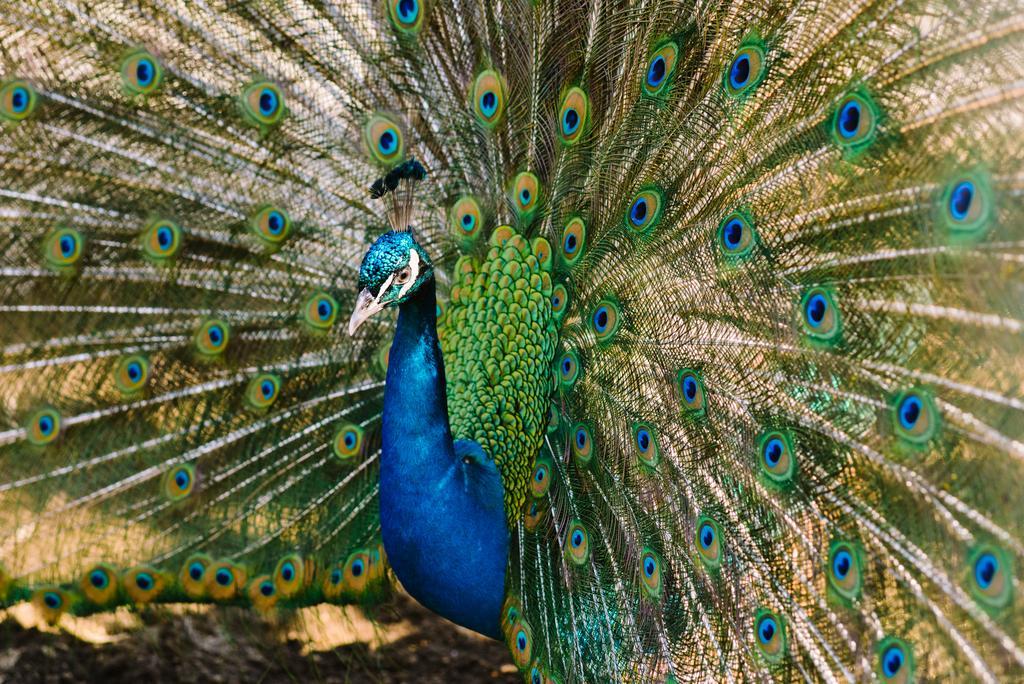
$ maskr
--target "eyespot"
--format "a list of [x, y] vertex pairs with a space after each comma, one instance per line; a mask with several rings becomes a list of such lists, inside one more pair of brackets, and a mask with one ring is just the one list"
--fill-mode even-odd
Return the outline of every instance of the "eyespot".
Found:
[[547, 417], [548, 418], [547, 425], [547, 433], [550, 434], [556, 432], [560, 424], [560, 412], [558, 407], [553, 401], [549, 406]]
[[303, 559], [298, 554], [291, 554], [280, 559], [277, 564], [273, 576], [273, 584], [276, 591], [280, 596], [287, 598], [294, 596], [303, 588], [305, 576], [305, 565]]
[[166, 220], [157, 220], [149, 225], [142, 234], [142, 246], [146, 256], [158, 260], [165, 260], [173, 258], [177, 253], [181, 245], [181, 239], [182, 231], [176, 223]]
[[512, 237], [516, 234], [512, 227], [507, 225], [497, 226], [493, 231], [489, 239], [489, 245], [494, 246], [505, 246]]
[[586, 93], [578, 87], [571, 87], [563, 99], [559, 114], [559, 137], [565, 145], [573, 145], [582, 137], [589, 117], [589, 99]]
[[278, 247], [287, 239], [291, 231], [292, 223], [289, 214], [280, 208], [272, 205], [265, 205], [258, 209], [249, 219], [249, 230], [268, 247]]
[[991, 187], [987, 176], [982, 173], [960, 175], [946, 185], [941, 195], [940, 203], [941, 207], [940, 216], [947, 229], [951, 231], [954, 238], [965, 239], [977, 238], [990, 224], [994, 214], [994, 205]]
[[742, 213], [734, 213], [726, 217], [719, 226], [718, 233], [718, 243], [723, 256], [731, 260], [740, 260], [749, 256], [752, 252], [756, 239], [753, 224], [749, 217]]
[[379, 113], [372, 116], [364, 127], [364, 141], [373, 159], [382, 164], [389, 165], [394, 163], [403, 157], [404, 151], [403, 135], [397, 123], [388, 116]]
[[336, 433], [333, 442], [333, 450], [336, 457], [344, 462], [348, 461], [362, 454], [363, 447], [364, 431], [360, 426], [354, 423], [343, 424]]
[[220, 601], [227, 601], [238, 597], [246, 583], [247, 577], [243, 569], [229, 561], [223, 560], [211, 564], [206, 570], [206, 592], [212, 599]]
[[260, 612], [267, 613], [272, 611], [276, 605], [278, 600], [277, 591], [273, 579], [267, 575], [262, 575], [253, 579], [248, 586], [247, 593], [251, 605]]
[[657, 467], [660, 457], [660, 453], [658, 445], [656, 432], [653, 426], [645, 422], [635, 423], [632, 427], [632, 431], [634, 447], [637, 449], [637, 458], [642, 465], [651, 468]]
[[132, 95], [145, 95], [155, 92], [161, 85], [163, 78], [163, 70], [161, 64], [148, 52], [144, 50], [137, 50], [130, 53], [122, 59], [119, 70], [125, 91]]
[[329, 570], [326, 574], [323, 583], [323, 588], [325, 599], [329, 601], [337, 600], [341, 595], [343, 586], [342, 582], [344, 574], [344, 567], [341, 565], [336, 565]]
[[590, 428], [584, 423], [579, 423], [573, 428], [571, 448], [578, 465], [583, 466], [587, 465], [590, 461], [593, 455], [594, 446]]
[[394, 26], [403, 33], [414, 34], [423, 26], [424, 12], [419, 0], [386, 0], [390, 19]]
[[510, 195], [514, 209], [521, 220], [527, 220], [536, 208], [539, 200], [540, 187], [538, 178], [534, 173], [524, 171], [516, 175], [511, 186]]
[[173, 502], [181, 501], [191, 495], [195, 486], [195, 473], [193, 467], [188, 464], [180, 464], [173, 467], [166, 472], [163, 479], [162, 488], [165, 498]]
[[643, 86], [645, 95], [652, 96], [660, 94], [668, 87], [675, 69], [678, 57], [678, 45], [673, 42], [667, 42], [656, 49], [649, 58]]
[[198, 554], [189, 557], [181, 567], [178, 577], [179, 583], [186, 595], [193, 599], [201, 599], [206, 596], [207, 578], [207, 569], [212, 562], [206, 555]]
[[143, 355], [130, 355], [122, 359], [114, 369], [113, 376], [115, 384], [120, 391], [125, 394], [132, 394], [142, 389], [149, 380], [149, 360]]
[[912, 649], [908, 643], [894, 637], [887, 637], [877, 647], [878, 659], [876, 669], [881, 681], [902, 684], [913, 681], [913, 676], [915, 667]]
[[605, 299], [600, 302], [593, 312], [591, 318], [591, 325], [598, 342], [604, 343], [609, 341], [613, 338], [619, 327], [620, 319], [620, 310], [617, 302], [611, 299]]
[[785, 623], [780, 616], [766, 609], [761, 608], [755, 613], [754, 624], [755, 644], [761, 656], [770, 662], [778, 662], [786, 654], [787, 642], [785, 628]]
[[626, 215], [626, 225], [633, 232], [639, 234], [649, 234], [657, 225], [662, 215], [664, 200], [664, 195], [661, 189], [655, 186], [648, 186], [637, 193], [631, 202]]
[[774, 431], [765, 433], [759, 441], [759, 458], [762, 471], [769, 480], [776, 483], [785, 483], [791, 481], [795, 468], [795, 459], [790, 438], [788, 434], [781, 432]]
[[914, 389], [899, 393], [893, 403], [892, 414], [893, 423], [896, 434], [901, 438], [914, 444], [923, 444], [931, 440], [937, 432], [940, 424], [938, 412], [930, 395], [922, 390]]
[[82, 594], [91, 603], [98, 606], [105, 606], [111, 603], [116, 599], [118, 591], [117, 572], [113, 567], [106, 564], [100, 563], [87, 570], [82, 576], [79, 585]]
[[536, 237], [530, 241], [531, 252], [537, 260], [539, 268], [543, 271], [550, 272], [552, 267], [553, 259], [551, 247], [546, 238], [540, 237]]
[[307, 301], [304, 307], [304, 318], [307, 324], [318, 330], [327, 330], [331, 328], [336, 320], [338, 308], [336, 300], [325, 292], [320, 291], [313, 294]]
[[533, 532], [545, 517], [549, 508], [544, 501], [539, 499], [531, 498], [525, 502], [523, 519], [525, 529], [529, 532]]
[[70, 605], [70, 596], [57, 586], [42, 586], [34, 590], [32, 594], [32, 603], [43, 619], [50, 624], [56, 623], [68, 609]]
[[661, 561], [660, 557], [656, 552], [649, 548], [645, 548], [642, 553], [640, 561], [640, 570], [641, 584], [647, 597], [656, 601], [661, 599], [662, 587]]
[[19, 122], [28, 118], [34, 111], [37, 105], [38, 97], [35, 89], [23, 81], [11, 81], [0, 86], [0, 118], [9, 122]]
[[59, 436], [61, 428], [61, 416], [55, 409], [47, 407], [39, 410], [31, 415], [25, 425], [26, 435], [29, 442], [36, 446], [44, 446], [51, 443]]
[[158, 598], [166, 586], [166, 582], [162, 574], [154, 568], [147, 566], [138, 566], [129, 570], [123, 575], [121, 584], [133, 602], [141, 604], [151, 602]]
[[684, 411], [693, 417], [700, 417], [706, 414], [706, 399], [704, 385], [702, 378], [694, 369], [684, 369], [677, 373], [676, 382]]
[[383, 560], [376, 556], [369, 549], [358, 549], [350, 553], [341, 567], [341, 582], [338, 594], [353, 597], [360, 597], [366, 592], [370, 585], [383, 577]]
[[861, 562], [859, 550], [849, 542], [839, 540], [831, 542], [828, 560], [827, 575], [830, 587], [842, 598], [848, 600], [854, 600], [859, 597], [862, 585]]
[[875, 139], [878, 116], [878, 110], [871, 98], [865, 93], [855, 93], [846, 96], [840, 103], [833, 116], [832, 128], [833, 138], [840, 147], [849, 150], [858, 151], [868, 146]]
[[968, 584], [973, 596], [984, 605], [991, 608], [1001, 608], [1010, 604], [1013, 591], [1013, 575], [1009, 557], [1001, 548], [990, 544], [983, 544], [974, 549], [969, 558], [970, 571]]
[[733, 97], [740, 97], [752, 91], [763, 79], [765, 71], [765, 54], [763, 46], [756, 44], [750, 44], [740, 48], [724, 73], [724, 83], [726, 92]]
[[537, 498], [541, 498], [545, 496], [549, 490], [551, 484], [552, 472], [552, 464], [548, 458], [539, 457], [535, 463], [530, 485], [532, 495]]
[[475, 79], [471, 94], [474, 114], [479, 122], [487, 128], [493, 128], [500, 120], [505, 110], [505, 88], [501, 78], [494, 70], [484, 70]]
[[698, 521], [696, 528], [696, 547], [701, 560], [708, 568], [715, 569], [721, 566], [722, 546], [721, 534], [717, 522], [708, 516], [702, 516]]
[[47, 234], [44, 247], [44, 255], [49, 264], [58, 268], [67, 268], [76, 264], [81, 258], [84, 245], [82, 236], [77, 230], [70, 228], [59, 228]]
[[256, 81], [244, 87], [240, 100], [241, 108], [244, 118], [251, 123], [265, 129], [279, 124], [283, 118], [286, 111], [284, 97], [279, 88], [274, 84], [268, 81]]
[[571, 389], [577, 380], [579, 372], [579, 362], [575, 351], [571, 350], [567, 350], [559, 359], [557, 372], [560, 384], [563, 390], [567, 391]]
[[560, 320], [566, 311], [568, 300], [568, 295], [567, 290], [563, 284], [559, 283], [553, 287], [550, 301], [553, 314], [556, 320]]
[[481, 233], [483, 222], [481, 209], [476, 199], [468, 194], [458, 199], [452, 207], [449, 213], [449, 228], [458, 239], [475, 240]]
[[517, 667], [521, 670], [525, 670], [531, 661], [532, 647], [532, 630], [526, 621], [520, 616], [519, 620], [513, 625], [509, 632], [510, 641], [509, 645], [513, 659]]
[[269, 408], [276, 400], [279, 394], [281, 384], [281, 380], [278, 376], [271, 374], [259, 374], [251, 379], [248, 384], [245, 395], [246, 402], [251, 408], [260, 410]]
[[507, 640], [511, 642], [511, 631], [518, 621], [521, 615], [520, 603], [517, 597], [511, 594], [506, 597], [501, 610], [500, 628]]
[[586, 529], [579, 520], [573, 520], [569, 526], [564, 540], [565, 554], [567, 559], [575, 565], [580, 566], [584, 565], [589, 558], [589, 535]]
[[199, 352], [209, 356], [218, 355], [224, 352], [228, 344], [230, 333], [229, 327], [224, 321], [217, 319], [210, 319], [201, 324], [194, 337], [195, 344]]
[[584, 221], [579, 216], [574, 216], [567, 223], [563, 231], [561, 243], [561, 256], [567, 265], [572, 266], [579, 262], [582, 256], [584, 250], [586, 235], [586, 227]]
[[841, 317], [832, 294], [824, 288], [816, 287], [808, 290], [803, 296], [800, 307], [802, 330], [812, 343], [820, 343], [825, 344], [838, 341], [841, 331]]

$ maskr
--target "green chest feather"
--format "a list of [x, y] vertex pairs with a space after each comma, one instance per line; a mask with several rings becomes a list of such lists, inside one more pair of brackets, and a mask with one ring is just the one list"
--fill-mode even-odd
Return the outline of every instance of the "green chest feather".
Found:
[[506, 511], [517, 512], [525, 501], [532, 464], [546, 431], [547, 406], [553, 377], [551, 367], [557, 336], [551, 309], [550, 246], [541, 238], [530, 243], [507, 227], [495, 230], [486, 259], [482, 264], [472, 257], [461, 257], [454, 270], [449, 307], [438, 326], [446, 366], [449, 413], [454, 438], [475, 439], [496, 462], [503, 477]]

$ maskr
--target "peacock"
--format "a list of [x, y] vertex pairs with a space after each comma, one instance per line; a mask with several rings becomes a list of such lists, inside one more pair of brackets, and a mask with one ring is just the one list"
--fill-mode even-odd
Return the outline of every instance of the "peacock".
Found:
[[157, 603], [218, 603], [274, 614], [321, 603], [379, 605], [400, 587], [438, 615], [504, 643], [527, 682], [840, 681], [1010, 681], [1024, 676], [1024, 327], [1024, 6], [1010, 0], [23, 0], [1, 3], [0, 66], [0, 607], [30, 601], [47, 621]]

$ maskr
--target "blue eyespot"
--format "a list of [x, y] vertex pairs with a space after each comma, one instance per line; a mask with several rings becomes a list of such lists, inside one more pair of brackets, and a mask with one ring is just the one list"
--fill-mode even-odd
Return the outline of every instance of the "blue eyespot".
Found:
[[190, 564], [188, 571], [190, 578], [195, 581], [199, 581], [203, 576], [205, 572], [205, 566], [201, 563], [197, 561]]
[[861, 105], [856, 99], [851, 99], [844, 105], [840, 111], [838, 121], [838, 127], [840, 135], [845, 139], [849, 139], [855, 136], [860, 127], [862, 111]]
[[397, 6], [398, 15], [401, 22], [408, 24], [413, 23], [417, 18], [419, 9], [417, 0], [400, 0]]
[[562, 362], [562, 367], [561, 365], [563, 375], [569, 375], [572, 370], [572, 361], [569, 357], [565, 357]]
[[654, 560], [652, 557], [648, 556], [645, 560], [643, 568], [646, 577], [652, 577], [656, 569], [656, 565]]
[[291, 562], [287, 562], [282, 566], [281, 573], [281, 577], [286, 581], [291, 581], [295, 575], [295, 571], [294, 566]]
[[575, 253], [578, 247], [578, 240], [575, 234], [571, 233], [566, 235], [564, 244], [565, 252], [570, 255]]
[[215, 577], [215, 581], [222, 586], [229, 586], [232, 582], [233, 579], [232, 574], [229, 570], [225, 568], [221, 568], [216, 572]]
[[594, 312], [593, 320], [595, 328], [598, 333], [603, 333], [607, 329], [609, 317], [608, 308], [605, 306], [601, 306]]
[[950, 196], [949, 205], [949, 209], [952, 216], [956, 221], [963, 221], [968, 217], [973, 199], [975, 194], [975, 187], [973, 183], [969, 181], [963, 181], [954, 188]]
[[480, 109], [484, 116], [488, 118], [493, 117], [497, 109], [498, 101], [496, 94], [492, 91], [489, 90], [484, 92], [480, 98]]
[[521, 629], [517, 635], [516, 643], [519, 650], [524, 651], [527, 646], [527, 639], [525, 633]]
[[155, 73], [155, 69], [153, 63], [147, 58], [143, 58], [138, 61], [135, 71], [137, 84], [141, 87], [145, 88], [152, 84]]
[[587, 443], [587, 438], [588, 436], [586, 430], [582, 428], [577, 430], [575, 437], [576, 441], [577, 448], [581, 450], [585, 448]]
[[259, 590], [262, 595], [266, 597], [271, 597], [274, 593], [274, 586], [272, 582], [268, 581], [264, 581], [260, 586]]
[[842, 549], [835, 554], [833, 561], [833, 573], [837, 579], [842, 580], [848, 575], [852, 566], [853, 560], [849, 551]]
[[138, 381], [141, 376], [142, 372], [140, 364], [137, 362], [133, 362], [128, 365], [127, 370], [127, 374], [130, 380], [134, 381]]
[[729, 77], [732, 88], [738, 90], [744, 87], [749, 81], [751, 69], [750, 59], [747, 54], [742, 54], [733, 61], [730, 70]]
[[351, 570], [353, 577], [360, 577], [363, 573], [365, 569], [364, 563], [362, 559], [358, 558], [353, 561], [351, 566]]
[[763, 644], [770, 644], [778, 629], [777, 625], [774, 619], [770, 617], [764, 617], [760, 622], [758, 629], [758, 637]]
[[568, 108], [564, 111], [562, 123], [563, 133], [566, 135], [572, 135], [578, 128], [580, 124], [580, 117], [577, 111], [572, 108]]
[[742, 243], [744, 226], [742, 221], [738, 218], [734, 218], [724, 225], [722, 233], [723, 242], [727, 250], [734, 251], [740, 247]]
[[267, 215], [267, 227], [269, 232], [274, 235], [279, 235], [284, 228], [286, 223], [284, 217], [280, 212], [273, 210]]
[[650, 63], [647, 75], [647, 83], [650, 88], [656, 88], [662, 84], [666, 74], [666, 63], [663, 56], [658, 55]]
[[260, 91], [258, 102], [259, 111], [263, 116], [268, 117], [272, 116], [277, 110], [279, 102], [277, 95], [271, 88], [265, 88]]
[[378, 147], [381, 153], [387, 156], [393, 155], [397, 147], [397, 137], [391, 129], [385, 131], [379, 136]]
[[688, 375], [682, 380], [682, 388], [685, 399], [689, 402], [692, 402], [696, 399], [698, 391], [698, 384], [695, 377]]
[[317, 304], [317, 313], [319, 317], [323, 320], [329, 318], [332, 312], [332, 308], [329, 302], [322, 300]]
[[55, 592], [46, 592], [43, 597], [43, 601], [48, 608], [55, 610], [59, 608], [62, 604], [62, 600], [59, 594]]
[[974, 571], [975, 580], [981, 589], [988, 589], [991, 585], [999, 568], [999, 563], [995, 556], [991, 553], [982, 553], [975, 562]]
[[75, 250], [75, 241], [73, 237], [69, 235], [60, 237], [59, 244], [61, 255], [66, 258], [70, 258], [73, 254]]
[[465, 231], [471, 232], [475, 226], [476, 222], [476, 217], [469, 213], [467, 213], [462, 216], [461, 221], [462, 226]]
[[902, 649], [896, 645], [892, 645], [883, 653], [882, 660], [883, 673], [890, 678], [894, 677], [902, 668], [906, 659]]
[[144, 591], [147, 591], [151, 589], [155, 586], [155, 582], [153, 578], [149, 573], [143, 572], [138, 572], [135, 577], [135, 581], [138, 588]]
[[809, 298], [806, 304], [805, 309], [806, 318], [809, 325], [815, 328], [820, 327], [825, 318], [828, 307], [828, 300], [823, 294], [816, 294]]
[[535, 478], [537, 482], [543, 482], [544, 478], [544, 470], [542, 469], [537, 469], [536, 473]]
[[903, 398], [899, 407], [899, 415], [900, 425], [906, 430], [912, 430], [915, 426], [921, 416], [923, 405], [920, 399], [912, 393]]
[[641, 226], [644, 222], [648, 213], [648, 204], [646, 198], [640, 197], [633, 204], [630, 211], [630, 221], [636, 226]]
[[335, 568], [331, 573], [330, 578], [331, 583], [335, 585], [339, 584], [342, 579], [342, 573], [340, 569]]
[[701, 545], [704, 549], [708, 549], [713, 545], [715, 538], [715, 532], [713, 526], [709, 523], [705, 522], [701, 527], [699, 537]]
[[264, 398], [269, 398], [273, 396], [274, 390], [274, 384], [269, 380], [265, 380], [261, 385], [261, 392]]
[[637, 431], [636, 436], [637, 444], [641, 451], [646, 452], [650, 445], [650, 434], [646, 429], [642, 428]]
[[38, 421], [39, 432], [44, 436], [48, 436], [53, 433], [54, 425], [54, 420], [49, 416], [44, 414]]
[[519, 196], [521, 204], [525, 205], [529, 204], [531, 196], [529, 189], [523, 188], [520, 192]]
[[777, 438], [773, 438], [766, 443], [763, 452], [763, 454], [766, 464], [771, 467], [775, 467], [779, 462], [785, 449], [785, 447], [781, 439]]
[[579, 547], [583, 543], [584, 539], [583, 534], [581, 530], [575, 530], [571, 537], [571, 542], [573, 547]]
[[98, 589], [103, 589], [107, 587], [109, 583], [109, 579], [107, 573], [102, 570], [97, 569], [90, 573], [89, 580], [92, 586]]
[[209, 341], [215, 346], [219, 346], [223, 339], [223, 331], [219, 326], [215, 325], [209, 328], [208, 335]]
[[18, 114], [24, 113], [28, 107], [31, 98], [27, 90], [23, 87], [16, 87], [11, 96], [11, 105], [13, 113]]
[[176, 474], [175, 472], [174, 480], [179, 489], [184, 490], [188, 487], [190, 480], [188, 472], [184, 469], [180, 469]]

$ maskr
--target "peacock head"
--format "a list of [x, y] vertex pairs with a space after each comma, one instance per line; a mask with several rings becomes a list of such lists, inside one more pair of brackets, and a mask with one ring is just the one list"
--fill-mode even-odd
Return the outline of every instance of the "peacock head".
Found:
[[411, 231], [396, 231], [392, 230], [380, 236], [365, 254], [360, 268], [358, 284], [361, 290], [349, 322], [348, 331], [352, 336], [361, 324], [378, 312], [388, 307], [399, 305], [410, 298], [422, 285], [433, 277], [433, 266], [426, 252], [416, 241]]

